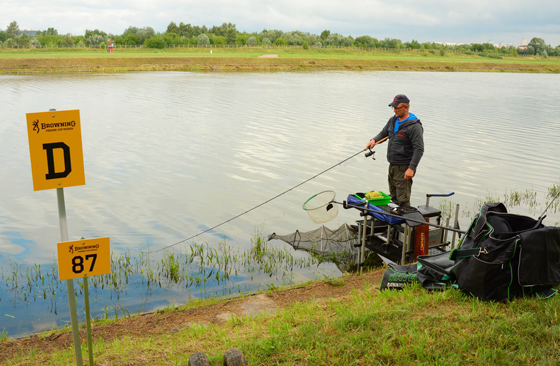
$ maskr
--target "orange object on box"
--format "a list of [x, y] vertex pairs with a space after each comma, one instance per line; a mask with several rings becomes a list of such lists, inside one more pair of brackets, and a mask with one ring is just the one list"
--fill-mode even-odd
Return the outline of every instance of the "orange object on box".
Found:
[[[423, 255], [427, 255], [429, 252], [429, 225], [421, 225], [414, 228], [414, 260], [416, 260], [418, 256]], [[426, 218], [427, 222], [430, 220]]]

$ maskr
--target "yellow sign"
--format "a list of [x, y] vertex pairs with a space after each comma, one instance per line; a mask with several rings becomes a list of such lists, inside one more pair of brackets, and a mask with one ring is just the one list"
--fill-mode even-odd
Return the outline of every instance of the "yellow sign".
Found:
[[57, 111], [26, 114], [34, 191], [74, 186], [85, 185], [85, 179], [79, 110], [70, 110], [66, 111]]
[[91, 276], [111, 273], [110, 252], [110, 237], [64, 242], [57, 243], [59, 276], [59, 281], [78, 278], [91, 277]]

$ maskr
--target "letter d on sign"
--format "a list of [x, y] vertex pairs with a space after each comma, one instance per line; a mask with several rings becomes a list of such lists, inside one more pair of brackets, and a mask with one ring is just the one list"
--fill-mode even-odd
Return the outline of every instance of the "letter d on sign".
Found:
[[[43, 144], [43, 149], [47, 151], [47, 156], [48, 172], [46, 175], [46, 179], [55, 179], [64, 178], [68, 176], [71, 171], [71, 167], [70, 148], [66, 144], [62, 142], [56, 143], [49, 143]], [[65, 170], [62, 172], [57, 173], [55, 170], [54, 157], [53, 149], [63, 149]]]

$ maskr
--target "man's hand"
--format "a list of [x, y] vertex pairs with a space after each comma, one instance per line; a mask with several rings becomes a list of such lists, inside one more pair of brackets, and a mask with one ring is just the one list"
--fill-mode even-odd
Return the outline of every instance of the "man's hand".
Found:
[[408, 180], [412, 179], [415, 173], [415, 171], [413, 169], [409, 168], [405, 171], [404, 179], [407, 180]]
[[377, 140], [373, 139], [372, 140], [371, 139], [364, 150], [372, 149], [375, 145]]

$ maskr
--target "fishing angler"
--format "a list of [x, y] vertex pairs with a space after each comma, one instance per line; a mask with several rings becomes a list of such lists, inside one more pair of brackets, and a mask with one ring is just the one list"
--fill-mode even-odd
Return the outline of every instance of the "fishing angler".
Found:
[[403, 94], [397, 94], [389, 105], [394, 110], [394, 116], [390, 118], [383, 128], [366, 146], [365, 150], [371, 149], [376, 145], [388, 138], [387, 159], [390, 164], [388, 174], [388, 181], [392, 202], [402, 207], [410, 207], [411, 190], [414, 177], [419, 163], [423, 155], [424, 150], [423, 131], [422, 123], [414, 114], [409, 112], [410, 104], [409, 98]]

